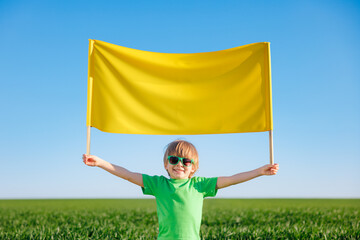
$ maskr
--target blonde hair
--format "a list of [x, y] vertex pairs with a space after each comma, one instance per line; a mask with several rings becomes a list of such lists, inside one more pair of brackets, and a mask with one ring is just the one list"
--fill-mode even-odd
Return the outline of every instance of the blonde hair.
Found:
[[194, 169], [195, 171], [189, 175], [190, 179], [198, 169], [199, 167], [199, 160], [198, 153], [194, 145], [189, 142], [182, 140], [175, 140], [167, 145], [166, 148], [164, 155], [164, 164], [168, 164], [168, 156], [172, 156], [172, 155], [180, 157], [193, 159], [194, 163]]

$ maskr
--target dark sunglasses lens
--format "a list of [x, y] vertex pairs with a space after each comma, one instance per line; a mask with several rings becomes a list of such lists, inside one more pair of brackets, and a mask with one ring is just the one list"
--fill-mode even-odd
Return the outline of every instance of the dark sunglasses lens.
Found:
[[186, 166], [190, 166], [191, 164], [191, 159], [184, 158], [183, 160], [183, 164]]
[[177, 157], [170, 157], [169, 160], [170, 164], [177, 164], [179, 160], [179, 158]]

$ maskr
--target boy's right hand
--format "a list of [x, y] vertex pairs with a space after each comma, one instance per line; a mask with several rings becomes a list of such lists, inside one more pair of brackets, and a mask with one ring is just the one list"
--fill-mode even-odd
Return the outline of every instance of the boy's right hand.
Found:
[[83, 162], [88, 166], [99, 166], [102, 160], [98, 157], [93, 155], [89, 155], [83, 154]]

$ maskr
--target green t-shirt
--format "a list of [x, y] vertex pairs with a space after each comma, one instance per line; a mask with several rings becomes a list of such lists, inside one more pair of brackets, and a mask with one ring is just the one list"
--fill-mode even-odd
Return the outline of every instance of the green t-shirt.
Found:
[[168, 240], [182, 239], [186, 240], [199, 239], [203, 202], [204, 197], [211, 197], [216, 195], [217, 191], [216, 186], [217, 178], [194, 177], [189, 179], [169, 179], [163, 176], [150, 176], [143, 173], [143, 182], [144, 186], [142, 189], [143, 193], [147, 195], [152, 195], [156, 197], [158, 221], [159, 221], [159, 232], [158, 239], [161, 240], [170, 239]]

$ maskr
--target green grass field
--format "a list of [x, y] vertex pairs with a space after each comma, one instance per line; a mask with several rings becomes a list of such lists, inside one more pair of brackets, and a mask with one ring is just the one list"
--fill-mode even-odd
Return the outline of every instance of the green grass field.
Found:
[[[225, 199], [206, 199], [204, 203], [203, 217], [201, 229], [201, 239], [360, 239], [360, 199]], [[0, 239], [156, 239], [158, 228], [155, 199], [130, 199], [78, 200], [0, 200]]]

